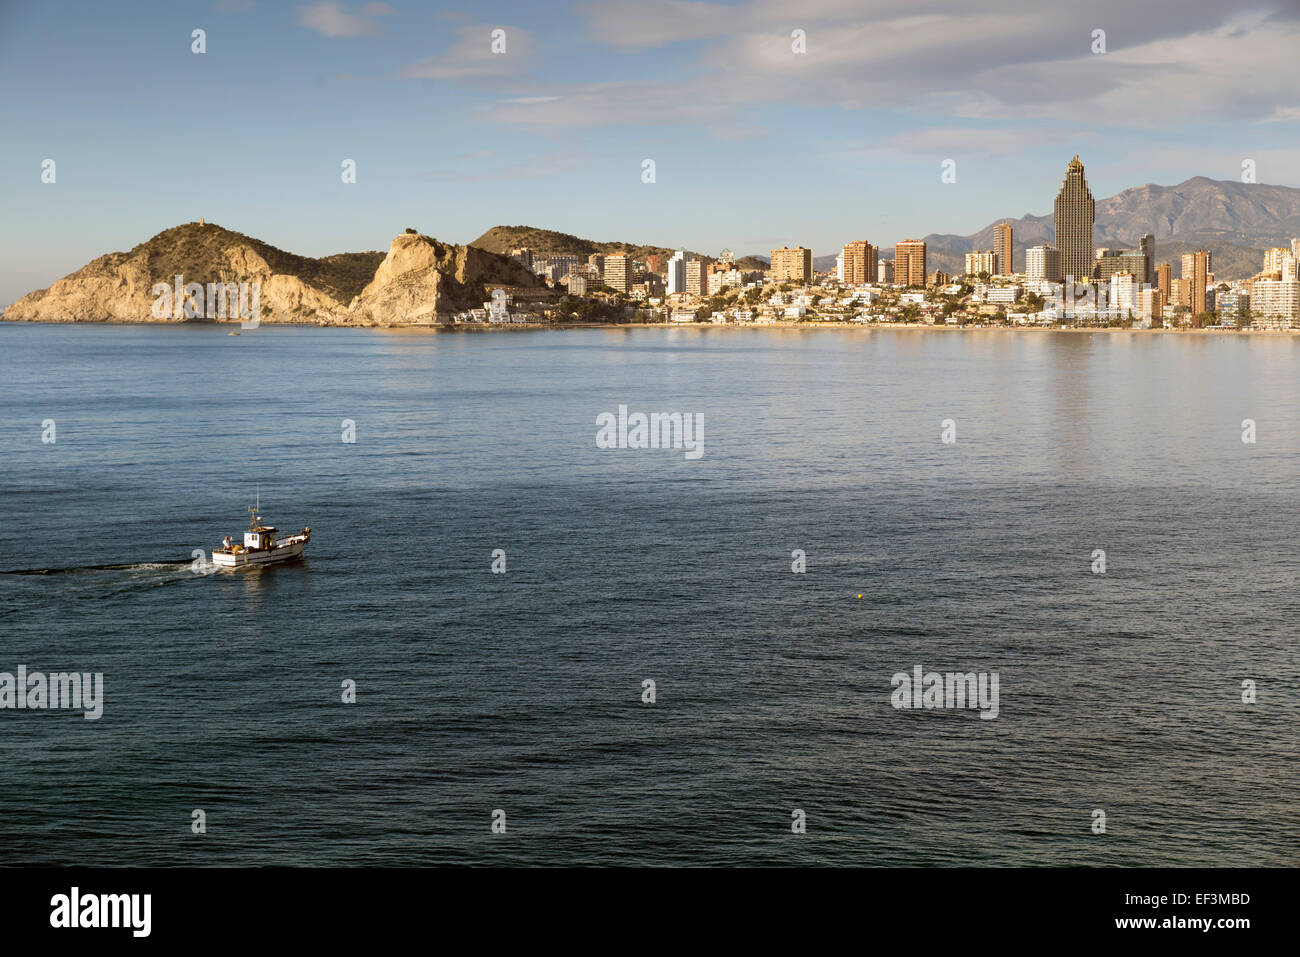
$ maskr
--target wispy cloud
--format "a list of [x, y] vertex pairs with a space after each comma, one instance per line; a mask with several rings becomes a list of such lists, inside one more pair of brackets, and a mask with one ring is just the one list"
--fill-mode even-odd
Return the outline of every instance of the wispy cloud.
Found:
[[299, 25], [327, 37], [351, 37], [383, 34], [384, 30], [374, 18], [393, 15], [397, 12], [389, 5], [381, 2], [367, 3], [354, 13], [349, 12], [342, 3], [331, 0], [299, 7]]
[[[1125, 127], [1167, 128], [1215, 119], [1290, 118], [1295, 52], [1300, 46], [1300, 11], [1291, 0], [1144, 0], [1090, 0], [1085, 16], [1068, 0], [1042, 0], [1032, 5], [991, 0], [976, 5], [960, 0], [931, 0], [922, 6], [858, 0], [802, 0], [793, 10], [786, 0], [755, 0], [734, 4], [672, 0], [652, 4], [639, 0], [602, 0], [578, 6], [593, 40], [627, 52], [690, 43], [700, 49], [683, 51], [713, 77], [713, 97], [732, 89], [746, 90], [748, 105], [825, 104], [857, 111], [880, 110], [982, 120], [1061, 119], [1065, 116], [1087, 117], [1095, 124]], [[1106, 53], [1094, 53], [1094, 29], [1105, 30]], [[791, 33], [803, 29], [806, 53], [794, 52]], [[682, 93], [700, 78], [697, 70], [679, 86]], [[587, 89], [589, 106], [597, 91]]]
[[[483, 24], [473, 24], [455, 28], [459, 39], [443, 53], [403, 66], [401, 75], [408, 78], [447, 80], [461, 82], [490, 81], [520, 76], [525, 72], [537, 45], [529, 32], [518, 27]], [[502, 32], [494, 37], [494, 30]]]
[[496, 166], [477, 164], [475, 160], [491, 158], [494, 154], [490, 151], [484, 150], [463, 154], [459, 159], [469, 161], [464, 166], [429, 171], [423, 176], [440, 181], [466, 183], [546, 177], [574, 172], [585, 167], [588, 161], [586, 153], [568, 144], [557, 149], [520, 162]]
[[839, 151], [832, 155], [839, 159], [865, 159], [885, 155], [914, 155], [928, 157], [986, 157], [1019, 155], [1031, 150], [1046, 147], [1059, 149], [1061, 143], [1074, 143], [1101, 138], [1102, 134], [1096, 130], [1051, 126], [989, 127], [978, 129], [967, 126], [951, 125], [906, 131], [882, 137], [858, 148]]

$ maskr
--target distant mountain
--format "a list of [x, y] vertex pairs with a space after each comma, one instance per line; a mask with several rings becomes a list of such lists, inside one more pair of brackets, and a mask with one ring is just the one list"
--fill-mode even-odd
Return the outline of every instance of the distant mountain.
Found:
[[153, 315], [155, 283], [172, 286], [178, 274], [184, 283], [257, 283], [259, 321], [362, 325], [424, 324], [447, 321], [454, 312], [482, 305], [491, 286], [510, 286], [544, 290], [546, 283], [511, 259], [476, 248], [447, 244], [409, 230], [395, 239], [388, 252], [346, 253], [315, 259], [294, 255], [251, 237], [213, 224], [194, 222], [167, 229], [127, 252], [108, 253], [64, 278], [15, 302], [4, 312], [4, 320], [60, 322], [107, 321], [178, 321], [174, 309], [166, 320]]
[[[1175, 186], [1143, 185], [1096, 202], [1095, 247], [1133, 248], [1143, 234], [1150, 233], [1156, 237], [1156, 260], [1173, 262], [1175, 277], [1179, 272], [1179, 256], [1186, 251], [1210, 249], [1214, 274], [1221, 279], [1247, 278], [1260, 270], [1264, 248], [1285, 244], [1300, 234], [1300, 188], [1211, 180], [1205, 177], [1195, 177]], [[994, 225], [1007, 220], [1013, 227], [1015, 269], [1024, 270], [1024, 248], [1055, 240], [1052, 215], [999, 219], [973, 235], [927, 234], [927, 269], [961, 272], [966, 252], [993, 248]], [[887, 247], [884, 254], [892, 257], [892, 247]]]

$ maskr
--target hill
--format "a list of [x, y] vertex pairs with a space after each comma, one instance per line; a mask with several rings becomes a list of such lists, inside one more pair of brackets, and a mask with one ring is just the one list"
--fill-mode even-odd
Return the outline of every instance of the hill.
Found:
[[[536, 254], [546, 257], [565, 255], [576, 256], [584, 261], [593, 254], [627, 253], [635, 259], [643, 259], [649, 255], [659, 255], [666, 260], [672, 257], [677, 250], [673, 248], [622, 242], [603, 242], [586, 239], [566, 233], [530, 226], [494, 226], [467, 245], [506, 255], [516, 248], [529, 248]], [[766, 269], [766, 259], [759, 257], [737, 258], [737, 266], [742, 269]], [[711, 255], [687, 250], [689, 256]]]
[[172, 311], [156, 316], [155, 284], [172, 286], [178, 274], [184, 283], [249, 283], [258, 289], [258, 317], [261, 322], [314, 322], [324, 324], [391, 324], [440, 322], [454, 312], [481, 305], [493, 284], [542, 289], [545, 283], [511, 259], [478, 249], [442, 243], [411, 231], [395, 238], [388, 252], [343, 253], [316, 259], [294, 255], [250, 236], [208, 223], [189, 223], [165, 230], [128, 251], [105, 254], [46, 289], [28, 294], [5, 310], [4, 320], [66, 322], [89, 321], [184, 321]]

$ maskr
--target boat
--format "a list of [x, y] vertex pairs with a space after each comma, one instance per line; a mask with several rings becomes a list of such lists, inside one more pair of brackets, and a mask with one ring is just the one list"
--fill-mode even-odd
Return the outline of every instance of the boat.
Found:
[[291, 560], [300, 557], [310, 540], [311, 529], [309, 525], [300, 532], [284, 538], [276, 539], [277, 527], [262, 524], [259, 493], [257, 506], [249, 507], [250, 521], [248, 528], [245, 532], [242, 545], [232, 542], [230, 535], [225, 538], [220, 549], [213, 549], [212, 562], [219, 567], [236, 569], [270, 564]]

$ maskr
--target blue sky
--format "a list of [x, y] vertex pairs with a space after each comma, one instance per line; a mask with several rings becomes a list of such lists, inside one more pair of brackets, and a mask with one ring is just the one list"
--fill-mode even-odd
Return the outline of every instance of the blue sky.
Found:
[[[0, 211], [0, 304], [46, 285], [107, 251], [125, 250], [170, 226], [202, 217], [305, 255], [383, 248], [407, 225], [450, 242], [467, 242], [496, 224], [532, 224], [593, 238], [750, 253], [801, 242], [820, 256], [855, 238], [885, 244], [933, 232], [970, 233], [999, 217], [1047, 213], [1070, 155], [1080, 153], [1098, 199], [1146, 182], [1174, 184], [1194, 175], [1239, 180], [1243, 158], [1255, 159], [1260, 182], [1300, 186], [1300, 112], [1294, 83], [1300, 9], [1295, 0], [1098, 0], [1088, 3], [941, 0], [905, 5], [847, 0], [664, 2], [286, 3], [221, 0], [215, 3], [44, 3], [0, 1]], [[357, 183], [341, 183], [342, 160], [356, 160]], [[957, 161], [955, 184], [939, 180], [944, 159]], [[44, 159], [56, 160], [56, 183], [40, 182]], [[192, 53], [194, 29], [206, 31], [206, 54]], [[505, 30], [506, 53], [490, 51], [494, 29]], [[656, 182], [642, 183], [642, 161], [655, 161]], [[804, 30], [806, 53], [794, 52], [794, 30]], [[1093, 52], [1098, 29], [1105, 31], [1105, 52]]]

